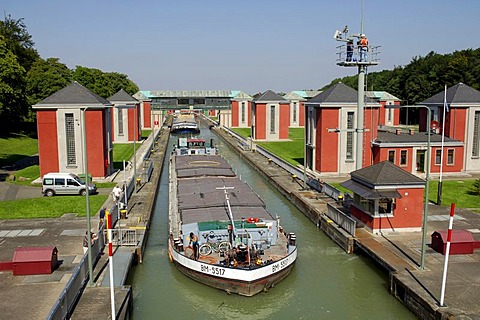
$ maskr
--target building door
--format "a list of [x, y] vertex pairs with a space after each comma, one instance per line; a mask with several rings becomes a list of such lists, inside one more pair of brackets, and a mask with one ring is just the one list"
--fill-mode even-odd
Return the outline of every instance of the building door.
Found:
[[426, 158], [425, 156], [426, 150], [417, 150], [416, 155], [416, 171], [419, 172], [425, 172], [425, 162]]

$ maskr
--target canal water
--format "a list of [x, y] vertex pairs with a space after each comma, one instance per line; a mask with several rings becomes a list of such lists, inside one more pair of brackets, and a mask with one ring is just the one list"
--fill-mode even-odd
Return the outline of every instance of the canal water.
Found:
[[[288, 201], [224, 142], [207, 129], [202, 127], [202, 137], [208, 139], [213, 138], [221, 153], [243, 179], [261, 196], [270, 212], [279, 216], [281, 224], [287, 232], [296, 232], [299, 253], [296, 264], [288, 277], [267, 292], [251, 297], [244, 297], [227, 293], [198, 283], [181, 274], [168, 259], [167, 247], [168, 229], [168, 156], [163, 170], [143, 264], [135, 266], [129, 280], [133, 287], [134, 304], [133, 319], [325, 319], [416, 319], [413, 314], [388, 292], [388, 276], [367, 258], [354, 254], [347, 254], [342, 250]], [[171, 135], [169, 146], [170, 151], [177, 138]]]

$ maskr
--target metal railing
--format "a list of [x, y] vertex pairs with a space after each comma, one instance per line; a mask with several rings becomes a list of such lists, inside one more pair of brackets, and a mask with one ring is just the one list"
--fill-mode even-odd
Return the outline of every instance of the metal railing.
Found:
[[[52, 307], [46, 319], [66, 319], [70, 317], [79, 298], [83, 289], [87, 284], [89, 275], [88, 268], [88, 254], [84, 254], [83, 258], [74, 270], [65, 287]], [[94, 258], [94, 265], [96, 264], [105, 245], [104, 238], [100, 235], [92, 246], [92, 255]], [[98, 232], [103, 234], [103, 228]]]
[[355, 236], [356, 225], [356, 221], [351, 218], [347, 215], [332, 205], [328, 203], [327, 204], [327, 208], [326, 215], [343, 229], [353, 236]]
[[121, 229], [120, 227], [112, 230], [113, 242], [117, 244], [119, 246], [137, 246], [139, 243], [140, 235], [142, 235], [146, 232], [142, 229]]
[[335, 200], [338, 200], [340, 195], [341, 191], [336, 188], [333, 186], [327, 183], [323, 183], [324, 189], [323, 187], [323, 192], [330, 197]]

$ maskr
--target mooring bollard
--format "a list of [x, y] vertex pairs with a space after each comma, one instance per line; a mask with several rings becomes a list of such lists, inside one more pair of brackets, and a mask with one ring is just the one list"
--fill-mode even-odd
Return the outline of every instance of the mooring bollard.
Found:
[[292, 182], [295, 182], [297, 177], [296, 174], [292, 174], [291, 178], [292, 176]]
[[270, 158], [268, 158], [268, 164], [270, 165], [272, 163], [272, 159]]

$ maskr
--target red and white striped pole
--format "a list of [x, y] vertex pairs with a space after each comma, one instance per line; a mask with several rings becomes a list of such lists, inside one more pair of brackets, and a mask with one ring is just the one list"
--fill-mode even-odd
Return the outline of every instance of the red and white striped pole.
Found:
[[445, 253], [444, 267], [442, 280], [441, 295], [440, 302], [440, 306], [444, 306], [444, 301], [446, 282], [449, 254], [450, 250], [450, 246], [452, 238], [452, 233], [453, 221], [455, 209], [455, 204], [451, 203], [450, 215], [449, 226], [447, 236], [446, 252]]
[[112, 221], [110, 212], [106, 211], [107, 225], [107, 230], [108, 244], [109, 266], [109, 275], [110, 285], [111, 305], [112, 319], [116, 319], [115, 304], [114, 288], [113, 267], [113, 259], [112, 228]]

